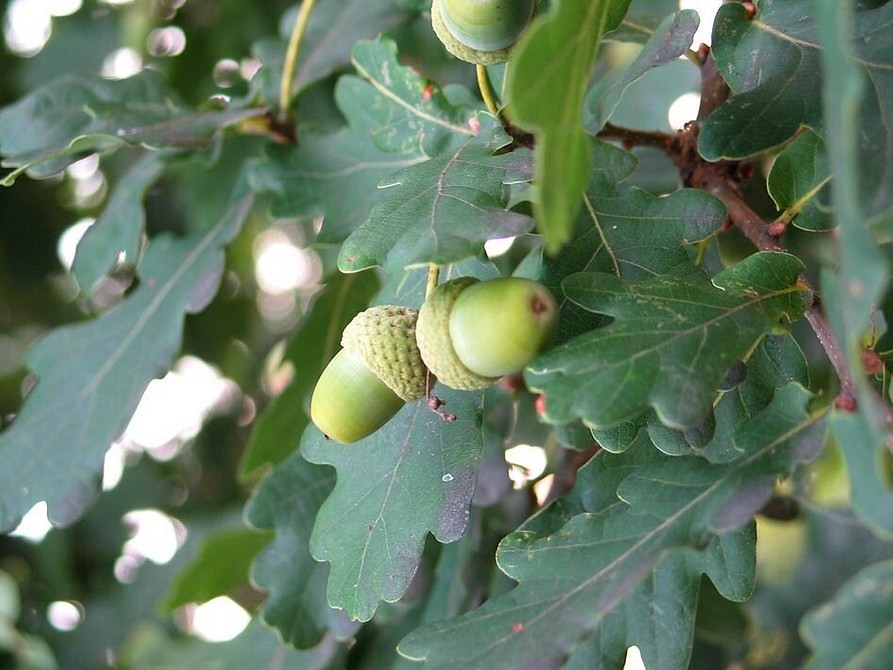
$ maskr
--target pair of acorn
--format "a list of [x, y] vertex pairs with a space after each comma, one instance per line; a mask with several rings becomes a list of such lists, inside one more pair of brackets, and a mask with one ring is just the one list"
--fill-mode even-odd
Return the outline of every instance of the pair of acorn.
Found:
[[429, 372], [445, 385], [462, 391], [486, 388], [502, 377], [519, 371], [549, 344], [557, 323], [557, 304], [548, 289], [533, 280], [511, 277], [482, 281], [469, 277], [462, 277], [437, 286], [429, 295], [420, 309], [390, 305], [373, 307], [357, 315], [343, 331], [340, 350], [324, 370], [317, 383], [311, 399], [311, 419], [327, 437], [343, 443], [353, 443], [366, 437], [385, 425], [407, 402], [427, 397], [430, 387]]

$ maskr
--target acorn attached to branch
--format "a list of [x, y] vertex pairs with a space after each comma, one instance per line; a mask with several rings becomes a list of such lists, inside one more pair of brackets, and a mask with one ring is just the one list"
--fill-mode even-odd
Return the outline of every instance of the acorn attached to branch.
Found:
[[357, 315], [343, 331], [341, 343], [343, 348], [331, 361], [321, 375], [313, 392], [310, 411], [313, 422], [327, 437], [346, 444], [365, 438], [380, 428], [400, 410], [406, 402], [426, 396], [427, 371], [420, 355], [415, 335], [418, 310], [406, 307], [386, 305], [371, 308]]
[[536, 0], [433, 0], [431, 11], [432, 27], [445, 48], [456, 57], [474, 64], [489, 65], [507, 61], [511, 46], [515, 43], [532, 19]]
[[519, 371], [547, 346], [553, 336], [557, 323], [558, 308], [553, 296], [543, 285], [528, 279], [509, 277], [480, 282], [474, 278], [464, 277], [439, 285], [427, 299], [419, 313], [416, 336], [423, 361], [440, 382], [451, 388], [466, 390], [485, 388], [501, 377]]

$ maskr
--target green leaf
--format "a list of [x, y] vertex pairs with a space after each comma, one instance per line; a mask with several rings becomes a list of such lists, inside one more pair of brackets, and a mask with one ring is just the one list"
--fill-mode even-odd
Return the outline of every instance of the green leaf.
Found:
[[629, 0], [592, 0], [588, 2], [556, 0], [548, 12], [537, 18], [514, 47], [506, 84], [509, 114], [513, 122], [536, 132], [535, 170], [538, 196], [534, 204], [535, 217], [551, 253], [557, 252], [570, 238], [591, 163], [589, 140], [583, 128], [581, 110], [602, 34], [618, 26], [628, 8]]
[[778, 209], [783, 211], [782, 220], [791, 221], [799, 228], [812, 231], [829, 230], [833, 225], [827, 185], [832, 178], [824, 143], [821, 137], [808, 128], [776, 157], [767, 181], [768, 190]]
[[[587, 508], [600, 510], [575, 515], [555, 532], [547, 535], [525, 528], [504, 539], [497, 554], [500, 567], [520, 584], [515, 589], [462, 616], [418, 629], [402, 642], [399, 651], [410, 658], [427, 660], [427, 667], [450, 667], [457, 649], [463, 649], [463, 662], [472, 667], [529, 667], [533, 660], [545, 668], [557, 665], [580, 640], [598, 631], [607, 616], [675, 549], [691, 557], [690, 549], [698, 549], [709, 577], [726, 598], [744, 599], [752, 588], [754, 545], [753, 529], [743, 531], [734, 542], [725, 543], [730, 533], [747, 524], [770, 494], [776, 476], [790, 472], [800, 459], [812, 457], [817, 449], [814, 431], [821, 417], [807, 412], [811, 394], [793, 383], [779, 393], [768, 408], [743, 427], [736, 436], [746, 456], [725, 467], [714, 466], [699, 458], [667, 457], [654, 450], [637, 448], [618, 456], [600, 452], [585, 469], [593, 471]], [[658, 601], [651, 608], [672, 606], [670, 602]], [[623, 648], [638, 641], [626, 638]], [[618, 499], [608, 501], [615, 489]]]
[[798, 534], [795, 528], [790, 534], [782, 536], [776, 545], [767, 547], [765, 534], [761, 539], [757, 550], [767, 559], [772, 553], [784, 560], [789, 560], [792, 553], [801, 553], [802, 557], [784, 582], [774, 582], [763, 579], [748, 607], [755, 629], [770, 632], [769, 636], [753, 635], [748, 642], [749, 651], [759, 655], [772, 648], [771, 656], [777, 668], [801, 668], [805, 666], [807, 650], [798, 631], [807, 612], [824, 604], [849, 580], [866, 567], [875, 563], [893, 558], [893, 543], [882, 541], [847, 511], [805, 505], [802, 510], [806, 531], [806, 543], [801, 552], [792, 551], [791, 540]]
[[375, 41], [361, 41], [355, 45], [352, 54], [352, 63], [361, 77], [346, 76], [339, 79], [336, 89], [336, 99], [340, 108], [351, 121], [368, 129], [376, 145], [383, 151], [403, 153], [417, 151], [428, 157], [436, 156], [466, 142], [476, 134], [474, 124], [475, 110], [464, 105], [452, 105], [439, 88], [431, 84], [414, 70], [397, 62], [397, 46], [388, 38]]
[[104, 455], [114, 440], [122, 434], [148, 383], [166, 370], [181, 347], [183, 318], [204, 309], [216, 293], [224, 268], [223, 248], [239, 229], [252, 204], [251, 196], [242, 196], [213, 228], [180, 240], [165, 234], [152, 240], [141, 263], [140, 284], [121, 305], [93, 321], [61, 327], [44, 338], [30, 352], [26, 363], [39, 379], [11, 426], [0, 435], [0, 529], [10, 529], [37, 502], [47, 500], [50, 520], [57, 525], [69, 524], [80, 516], [96, 494]]
[[[622, 99], [612, 113], [611, 119], [613, 123], [628, 128], [659, 131], [672, 134], [676, 131], [670, 124], [668, 113], [669, 107], [682, 96], [688, 94], [697, 94], [700, 88], [700, 70], [686, 57], [665, 64], [658, 68], [649, 70], [626, 89]], [[636, 183], [656, 193], [669, 191], [678, 187], [678, 171], [670, 169], [665, 156], [647, 149], [635, 151], [642, 162], [636, 174]]]
[[747, 361], [745, 380], [733, 388], [724, 392], [715, 404], [714, 416], [708, 417], [715, 428], [705, 441], [694, 442], [693, 437], [671, 429], [659, 423], [656, 416], [650, 416], [648, 422], [648, 434], [655, 446], [668, 454], [681, 453], [695, 453], [714, 463], [725, 463], [736, 460], [742, 455], [740, 448], [735, 444], [734, 434], [742, 425], [769, 405], [778, 389], [794, 381], [807, 388], [809, 381], [806, 359], [796, 341], [789, 335], [769, 335], [763, 339]]
[[367, 221], [347, 239], [339, 255], [339, 268], [344, 272], [354, 272], [379, 264], [393, 277], [400, 277], [407, 267], [431, 263], [444, 266], [481, 254], [487, 239], [513, 236], [531, 230], [534, 221], [528, 216], [506, 210], [507, 200], [506, 183], [526, 179], [530, 154], [524, 150], [498, 155], [492, 155], [511, 141], [493, 117], [482, 115], [479, 135], [468, 138], [454, 150], [395, 174], [386, 185], [383, 198], [373, 209]]
[[341, 332], [355, 315], [366, 308], [379, 286], [378, 278], [370, 273], [363, 275], [345, 275], [338, 273], [328, 279], [323, 290], [317, 297], [310, 312], [289, 343], [283, 357], [283, 363], [288, 362], [293, 366], [294, 376], [289, 385], [271, 403], [258, 419], [247, 444], [240, 470], [241, 477], [248, 477], [265, 464], [277, 465], [297, 448], [303, 431], [310, 422], [308, 410], [310, 393], [323, 369], [340, 348]]
[[602, 449], [614, 453], [619, 453], [627, 450], [632, 446], [642, 430], [646, 427], [646, 421], [647, 417], [644, 415], [635, 420], [621, 423], [608, 428], [591, 428], [593, 436], [599, 444]]
[[[755, 541], [753, 524], [749, 524], [738, 531], [724, 534], [713, 539], [712, 546], [701, 552], [679, 552], [668, 555], [614, 610], [607, 614], [592, 637], [577, 647], [562, 668], [566, 670], [588, 670], [594, 668], [623, 667], [627, 649], [632, 643], [638, 647], [646, 667], [665, 668], [685, 668], [689, 666], [700, 593], [703, 589], [701, 573], [712, 571], [714, 579], [751, 586], [754, 578], [753, 548]], [[737, 594], [740, 601], [750, 594], [748, 588]], [[710, 565], [708, 558], [712, 558], [715, 565]]]
[[[639, 280], [667, 274], [684, 275], [701, 272], [691, 261], [688, 246], [712, 235], [722, 224], [726, 215], [725, 207], [712, 196], [696, 189], [684, 189], [663, 197], [658, 197], [641, 189], [621, 183], [633, 173], [636, 163], [631, 154], [604, 142], [593, 140], [594, 165], [584, 197], [584, 207], [577, 218], [572, 241], [554, 258], [545, 260], [545, 271], [538, 278], [557, 295], [561, 295], [561, 282], [571, 274], [582, 271], [608, 272], [629, 280]], [[559, 343], [599, 325], [601, 319], [565, 299], [560, 299]]]
[[844, 456], [847, 474], [850, 480], [850, 501], [855, 512], [875, 531], [887, 537], [893, 536], [893, 491], [888, 473], [888, 463], [887, 442], [882, 440], [887, 429], [882, 421], [887, 409], [878, 401], [870, 401], [868, 406], [862, 405], [856, 413], [834, 412], [830, 422], [835, 441]]
[[[272, 147], [266, 157], [253, 165], [250, 174], [251, 187], [260, 192], [270, 192], [280, 196], [272, 212], [278, 217], [325, 216], [318, 240], [322, 243], [340, 242], [367, 220], [374, 205], [387, 193], [378, 189], [380, 182], [392, 182], [388, 178], [398, 171], [423, 162], [432, 154], [474, 138], [474, 133], [468, 124], [474, 110], [450, 104], [441, 92], [409, 68], [398, 64], [394, 42], [382, 39], [374, 42], [361, 42], [355, 46], [355, 63], [367, 80], [356, 77], [341, 77], [336, 88], [336, 100], [350, 127], [326, 134], [302, 131], [300, 147]], [[419, 142], [419, 132], [428, 139]]]
[[300, 454], [295, 454], [281, 465], [260, 484], [246, 506], [245, 518], [255, 528], [275, 531], [275, 539], [257, 556], [252, 569], [252, 579], [269, 594], [262, 611], [264, 621], [277, 629], [285, 642], [301, 649], [311, 648], [322, 640], [328, 630], [337, 637], [346, 638], [355, 632], [356, 626], [347, 621], [346, 615], [329, 607], [325, 591], [329, 570], [327, 566], [314, 560], [310, 553], [309, 545], [314, 519], [334, 486], [335, 474], [332, 469], [308, 463]]
[[[888, 170], [893, 163], [893, 128], [888, 119], [889, 110], [893, 107], [893, 50], [888, 40], [877, 40], [876, 35], [889, 33], [893, 26], [893, 5], [886, 3], [876, 9], [852, 12], [849, 7], [818, 0], [818, 23], [823, 46], [822, 61], [824, 73], [823, 104], [828, 152], [833, 157], [831, 170], [840, 185], [832, 187], [832, 197], [843, 237], [849, 235], [853, 225], [865, 223], [876, 228], [879, 233], [888, 233], [893, 225], [893, 197]], [[858, 201], [863, 209], [860, 219], [846, 220], [849, 208], [841, 208], [843, 193], [849, 191], [851, 202]]]
[[699, 150], [709, 160], [744, 158], [787, 141], [803, 125], [818, 130], [821, 125], [820, 88], [817, 84], [821, 73], [820, 52], [810, 0], [761, 0], [756, 18], [748, 18], [746, 9], [740, 2], [722, 6], [715, 19], [713, 54], [719, 68], [733, 95], [704, 122], [699, 137]]
[[865, 569], [845, 584], [830, 602], [808, 613], [803, 621], [802, 629], [803, 636], [814, 652], [806, 667], [815, 670], [836, 670], [840, 668], [885, 668], [893, 666], [893, 561], [885, 561]]
[[[376, 37], [380, 33], [393, 29], [409, 19], [408, 15], [397, 7], [392, 0], [368, 0], [359, 3], [348, 0], [329, 0], [314, 7], [310, 16], [303, 39], [292, 82], [292, 93], [296, 96], [313, 84], [346, 67], [349, 63], [349, 54], [353, 45], [360, 39]], [[283, 15], [280, 27], [281, 38], [264, 38], [253, 46], [253, 51], [263, 64], [261, 74], [266, 100], [279, 104], [279, 89], [288, 39], [295, 23], [298, 9], [295, 7]]]
[[683, 10], [665, 18], [650, 37], [637, 57], [631, 64], [612, 80], [604, 79], [597, 82], [587, 97], [587, 110], [593, 116], [586, 124], [588, 130], [594, 133], [599, 131], [609, 119], [623, 97], [626, 90], [650, 70], [674, 61], [687, 52], [700, 22], [698, 14], [693, 10]]
[[481, 585], [473, 581], [479, 577], [482, 557], [477, 550], [484, 532], [481, 512], [473, 509], [467, 534], [457, 542], [445, 545], [427, 542], [426, 553], [431, 560], [426, 561], [423, 571], [413, 583], [414, 594], [404, 602], [383, 606], [369, 624], [363, 627], [350, 660], [350, 667], [395, 670], [414, 670], [419, 666], [397, 654], [397, 644], [402, 638], [421, 624], [445, 619], [465, 611], [473, 594], [468, 592]]
[[354, 445], [342, 445], [326, 439], [313, 425], [306, 430], [300, 449], [309, 461], [334, 465], [338, 473], [337, 486], [318, 514], [311, 541], [311, 551], [315, 559], [331, 563], [328, 591], [329, 604], [345, 610], [352, 619], [365, 621], [371, 618], [380, 601], [394, 602], [403, 596], [418, 566], [428, 531], [441, 543], [457, 541], [464, 533], [481, 457], [481, 394], [442, 389], [447, 410], [459, 418], [454, 422], [445, 422], [421, 401], [409, 402], [385, 427]]
[[277, 194], [278, 199], [273, 208], [273, 214], [278, 217], [294, 217], [325, 216], [318, 238], [319, 243], [339, 243], [367, 219], [373, 206], [382, 194], [377, 188], [378, 183], [397, 171], [425, 160], [417, 151], [402, 153], [382, 153], [367, 135], [348, 129], [342, 129], [330, 134], [314, 134], [306, 132], [302, 133], [300, 148], [272, 146], [265, 157], [252, 164], [248, 179], [256, 192]]
[[[403, 305], [419, 309], [424, 302], [427, 288], [428, 273], [429, 267], [417, 267], [409, 270], [400, 276], [392, 278], [387, 278], [380, 292], [376, 296], [372, 304], [379, 305], [391, 304], [396, 305]], [[499, 271], [488, 259], [474, 257], [461, 262], [443, 267], [440, 272], [440, 282], [445, 282], [455, 278], [469, 276], [474, 277], [482, 281], [492, 279], [502, 276]]]
[[630, 4], [629, 9], [618, 27], [604, 36], [606, 40], [644, 44], [652, 37], [668, 14], [672, 14], [678, 10], [679, 6], [678, 0], [633, 0]]
[[856, 512], [878, 531], [893, 534], [892, 491], [883, 469], [876, 466], [886, 456], [892, 430], [887, 422], [888, 406], [877, 394], [862, 369], [862, 338], [872, 325], [873, 314], [888, 283], [889, 263], [868, 229], [866, 187], [878, 178], [873, 169], [888, 169], [863, 160], [862, 143], [866, 141], [861, 125], [869, 120], [859, 110], [874, 106], [879, 84], [873, 80], [875, 65], [865, 62], [865, 39], [859, 40], [860, 30], [874, 32], [886, 23], [886, 16], [893, 16], [893, 4], [874, 11], [857, 13], [853, 23], [849, 4], [820, 1], [817, 5], [817, 20], [825, 48], [822, 54], [824, 69], [824, 111], [827, 129], [826, 140], [834, 179], [831, 183], [832, 200], [839, 229], [839, 261], [836, 273], [829, 270], [823, 273], [821, 284], [825, 310], [854, 378], [857, 409], [855, 415], [837, 411], [832, 418], [832, 429], [847, 462], [847, 469], [852, 479], [852, 502]]
[[[472, 532], [464, 535], [460, 540], [441, 547], [440, 554], [434, 573], [431, 586], [419, 616], [420, 623], [427, 623], [444, 620], [458, 615], [467, 609], [467, 603], [470, 595], [467, 582], [474, 566], [473, 563], [477, 553], [477, 534]], [[480, 525], [480, 513], [471, 527], [476, 531]]]
[[145, 193], [163, 172], [164, 164], [156, 153], [148, 153], [133, 164], [116, 185], [102, 213], [80, 240], [71, 271], [84, 293], [90, 293], [97, 288], [99, 281], [108, 274], [118, 261], [119, 255], [123, 252], [127, 263], [136, 266], [139, 260], [145, 221], [142, 203]]
[[[742, 601], [749, 593], [755, 577], [753, 556], [754, 526], [749, 524], [739, 529], [714, 537], [708, 549], [696, 552], [682, 552], [668, 555], [656, 565], [655, 569], [609, 613], [604, 617], [594, 635], [577, 646], [563, 667], [569, 670], [609, 667], [622, 667], [628, 646], [633, 643], [639, 648], [648, 667], [683, 668], [688, 665], [702, 580], [700, 574], [710, 572], [728, 596]], [[636, 448], [621, 459], [604, 458], [580, 469], [577, 484], [570, 493], [530, 519], [521, 529], [545, 537], [557, 531], [572, 518], [581, 513], [600, 513], [618, 503], [613, 493], [630, 472], [659, 458], [652, 454], [645, 434], [639, 437]], [[722, 561], [712, 564], [704, 559], [710, 556], [722, 557]]]
[[[713, 55], [734, 95], [705, 121], [699, 135], [699, 150], [707, 160], [744, 158], [787, 141], [804, 125], [818, 132], [824, 127], [832, 132], [840, 119], [822, 118], [822, 95], [831, 100], [841, 99], [821, 85], [823, 67], [826, 77], [841, 65], [849, 78], [847, 86], [858, 86], [860, 81], [872, 82], [864, 88], [862, 100], [849, 108], [851, 119], [846, 127], [863, 134], [853, 147], [864, 175], [859, 191], [873, 223], [893, 222], [893, 195], [888, 187], [887, 167], [893, 162], [893, 129], [883, 118], [893, 104], [893, 60], [888, 42], [875, 37], [893, 27], [893, 5], [886, 3], [878, 8], [850, 12], [851, 3], [832, 3], [840, 13], [833, 32], [820, 35], [815, 0], [761, 0], [756, 17], [749, 21], [742, 3], [728, 3], [720, 9], [715, 22]], [[831, 172], [841, 174], [835, 165]]]
[[0, 152], [4, 156], [2, 166], [17, 168], [0, 182], [8, 185], [23, 171], [36, 178], [50, 177], [90, 152], [106, 153], [127, 144], [155, 148], [201, 149], [209, 146], [220, 128], [265, 113], [261, 108], [199, 111], [189, 109], [175, 99], [157, 71], [147, 69], [128, 79], [112, 81], [96, 76], [66, 76], [47, 84], [0, 111]]
[[711, 409], [714, 395], [727, 370], [767, 334], [777, 329], [782, 318], [796, 319], [805, 311], [806, 290], [795, 283], [803, 265], [793, 256], [763, 252], [754, 255], [716, 275], [712, 282], [699, 276], [681, 277], [666, 275], [632, 284], [612, 275], [582, 272], [567, 279], [562, 285], [569, 298], [586, 309], [616, 317], [611, 325], [580, 336], [536, 358], [526, 369], [527, 386], [547, 396], [544, 419], [552, 423], [565, 423], [579, 417], [595, 428], [606, 428], [632, 419], [652, 406], [663, 424], [680, 429], [689, 428], [701, 421]]
[[178, 574], [170, 595], [162, 606], [167, 611], [191, 603], [203, 603], [219, 596], [226, 595], [236, 588], [248, 584], [249, 567], [253, 559], [272, 539], [270, 534], [239, 530], [232, 530], [218, 533], [205, 540], [192, 564]]
[[194, 638], [174, 639], [159, 627], [150, 626], [139, 629], [131, 636], [121, 653], [122, 666], [135, 670], [170, 670], [174, 668], [190, 668], [196, 670], [243, 670], [248, 667], [257, 670], [317, 670], [337, 664], [336, 658], [343, 652], [332, 637], [328, 637], [315, 649], [304, 651], [298, 651], [280, 643], [274, 632], [255, 619], [242, 633], [231, 640], [224, 642], [205, 642]]

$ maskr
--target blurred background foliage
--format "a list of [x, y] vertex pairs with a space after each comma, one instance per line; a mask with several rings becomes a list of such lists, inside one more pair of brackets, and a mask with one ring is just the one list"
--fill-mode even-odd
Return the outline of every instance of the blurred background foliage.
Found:
[[[177, 667], [227, 658], [228, 667], [242, 667], [235, 647], [206, 651], [197, 641], [230, 639], [242, 631], [264, 597], [247, 584], [248, 563], [268, 536], [245, 532], [241, 512], [256, 478], [240, 482], [237, 474], [252, 420], [288, 380], [288, 370], [279, 367], [285, 337], [303, 315], [324, 274], [334, 268], [334, 258], [304, 248], [313, 233], [314, 221], [271, 220], [260, 206], [227, 251], [227, 275], [212, 306], [186, 320], [183, 353], [172, 372], [151, 386], [130, 427], [106, 459], [103, 493], [86, 517], [67, 529], [51, 529], [39, 504], [13, 534], [0, 536], [0, 668]], [[237, 0], [1, 0], [3, 39], [0, 43], [0, 106], [11, 104], [30, 91], [64, 74], [98, 72], [109, 78], [125, 78], [146, 67], [159, 70], [182, 101], [194, 107], [214, 99], [250, 96], [262, 44], [289, 35], [297, 6], [285, 0], [248, 3]], [[33, 382], [25, 363], [27, 351], [40, 336], [56, 326], [90, 318], [120, 301], [128, 289], [129, 277], [109, 282], [89, 300], [83, 297], [68, 272], [79, 236], [102, 211], [114, 186], [141, 152], [123, 149], [99, 161], [91, 156], [48, 180], [18, 179], [13, 188], [0, 188], [0, 428], [12, 418]], [[148, 190], [145, 202], [147, 235], [205, 229], [223, 213], [243, 163], [259, 155], [264, 140], [245, 135], [232, 137], [205, 156], [181, 160]], [[163, 603], [176, 601], [175, 579], [198, 555], [205, 539], [227, 529], [237, 533], [228, 547], [231, 572], [213, 579], [233, 580], [231, 597], [170, 610]], [[441, 82], [473, 83], [474, 74], [442, 53], [423, 18], [394, 35], [413, 63]], [[332, 100], [334, 74], [302, 94], [302, 123], [330, 127], [343, 122]], [[273, 632], [255, 623], [238, 636], [252, 663], [280, 647]], [[286, 661], [296, 667], [318, 667], [336, 651], [330, 639], [309, 653], [290, 652]], [[217, 594], [226, 588], [215, 582], [209, 589]]]
[[[183, 354], [171, 373], [151, 386], [126, 434], [107, 456], [102, 495], [84, 519], [66, 529], [50, 529], [39, 505], [14, 534], [0, 537], [0, 668], [185, 667], [228, 656], [227, 667], [246, 667], [280, 648], [274, 633], [249, 620], [264, 596], [246, 583], [247, 565], [266, 536], [248, 535], [241, 520], [243, 506], [260, 472], [245, 482], [237, 474], [254, 417], [288, 381], [288, 369], [279, 365], [287, 335], [301, 319], [322, 279], [335, 265], [325, 248], [307, 250], [314, 221], [273, 220], [259, 206], [239, 237], [227, 248], [227, 274], [215, 301], [203, 313], [187, 318]], [[81, 72], [124, 78], [147, 66], [160, 70], [184, 101], [196, 106], [216, 96], [249, 96], [262, 42], [289, 31], [296, 9], [288, 0], [1, 0], [3, 38], [0, 48], [0, 107], [64, 73]], [[78, 236], [101, 211], [117, 179], [135, 159], [138, 152], [122, 150], [100, 160], [86, 158], [49, 180], [19, 179], [13, 188], [0, 188], [0, 427], [17, 411], [32, 381], [25, 364], [26, 352], [39, 336], [57, 325], [87, 319], [121, 300], [128, 287], [127, 278], [111, 282], [89, 301], [81, 296], [67, 272]], [[802, 613], [827, 597], [862, 566], [893, 553], [849, 518], [845, 477], [834, 449], [817, 464], [808, 497], [817, 507], [795, 521], [761, 529], [760, 568], [766, 578], [749, 609], [759, 625], [749, 648], [739, 650], [752, 667], [791, 667], [804, 653], [795, 631]], [[242, 136], [229, 139], [213, 154], [180, 162], [149, 190], [146, 200], [147, 233], [204, 229], [223, 212], [242, 164], [260, 153], [262, 139]], [[629, 91], [614, 118], [630, 127], [669, 130], [668, 104], [698, 90], [697, 72], [681, 61], [646, 77]], [[401, 58], [440, 83], [473, 83], [474, 71], [447, 57], [433, 39], [424, 17], [396, 32]], [[211, 538], [227, 537], [228, 566], [220, 566], [208, 593], [228, 592], [228, 598], [186, 605], [202, 588], [177, 579]], [[334, 74], [301, 95], [301, 123], [330, 127], [343, 122], [332, 101]], [[677, 188], [677, 175], [663, 154], [637, 148], [640, 165], [632, 181], [658, 194]], [[705, 618], [692, 667], [716, 667], [719, 655], [711, 640], [728, 644], [741, 637], [741, 630], [713, 631]], [[327, 638], [316, 650], [289, 653], [286, 667], [319, 667], [347, 652]], [[806, 261], [823, 257], [826, 242], [820, 235], [799, 236], [794, 230], [789, 246]], [[798, 333], [812, 362], [815, 388], [823, 388], [828, 368], [808, 334]], [[771, 210], [760, 169], [750, 187], [752, 207]], [[208, 649], [200, 640], [227, 640], [240, 633], [241, 646]], [[618, 44], [607, 49], [606, 61], [628, 62], [630, 55]], [[731, 233], [724, 238], [724, 252], [732, 259], [742, 240]], [[506, 514], [505, 526], [490, 533], [498, 538], [527, 513]], [[370, 638], [365, 649], [373, 660], [381, 640]], [[522, 421], [518, 430], [543, 431], [537, 423]], [[677, 2], [654, 2], [670, 12]], [[821, 557], [800, 564], [798, 555]]]
[[[300, 256], [300, 226], [271, 227], [259, 219], [229, 248], [227, 282], [212, 307], [187, 322], [185, 353], [176, 372], [157, 385], [154, 415], [141, 428], [134, 426], [106, 467], [106, 492], [87, 516], [70, 528], [48, 530], [38, 508], [13, 536], [0, 536], [0, 667], [151, 667], [156, 643], [202, 622], [183, 610], [174, 617], [160, 615], [158, 608], [169, 592], [174, 578], [195, 556], [204, 536], [221, 528], [238, 528], [248, 488], [235, 478], [253, 409], [252, 397], [266, 397], [258, 382], [265, 355], [300, 314], [320, 275], [313, 262], [306, 262], [304, 274], [272, 289], [269, 320], [259, 310], [255, 262], [259, 253]], [[254, 41], [276, 33], [289, 2], [244, 3], [239, 0], [84, 0], [4, 0], [0, 5], [4, 34], [0, 54], [0, 105], [6, 105], [61, 74], [79, 72], [123, 77], [146, 65], [161, 70], [184, 101], [197, 105], [214, 95], [245, 95]], [[55, 325], [82, 320], [120, 299], [125, 283], [102, 294], [103, 304], [89, 304], [80, 299], [63, 263], [71, 263], [72, 231], [100, 212], [116, 179], [135, 157], [126, 151], [101, 161], [84, 160], [50, 181], [19, 179], [13, 188], [0, 188], [0, 418], [14, 414], [31, 382], [23, 359], [32, 342]], [[183, 163], [149, 191], [146, 208], [148, 233], [199, 228], [220, 215], [241, 161], [257, 152], [257, 139], [246, 138], [227, 143], [214, 164]], [[214, 637], [231, 635], [247, 623], [247, 615], [231, 601], [224, 601]], [[247, 607], [257, 606], [261, 596], [245, 586], [240, 601]], [[219, 631], [221, 612], [231, 632]]]

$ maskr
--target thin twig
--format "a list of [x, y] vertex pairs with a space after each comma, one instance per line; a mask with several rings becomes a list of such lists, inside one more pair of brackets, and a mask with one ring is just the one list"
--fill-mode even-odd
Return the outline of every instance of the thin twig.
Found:
[[279, 113], [279, 120], [284, 123], [288, 118], [288, 112], [291, 96], [293, 81], [301, 43], [306, 30], [310, 15], [314, 7], [316, 0], [303, 0], [291, 34], [284, 60], [282, 78], [280, 84]]
[[630, 129], [607, 123], [597, 135], [599, 138], [620, 141], [628, 149], [634, 146], [648, 146], [665, 151], [669, 151], [674, 140], [674, 135], [658, 131], [647, 131]]

